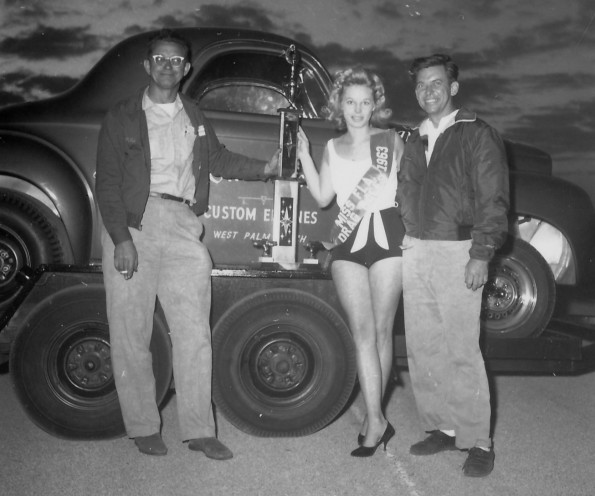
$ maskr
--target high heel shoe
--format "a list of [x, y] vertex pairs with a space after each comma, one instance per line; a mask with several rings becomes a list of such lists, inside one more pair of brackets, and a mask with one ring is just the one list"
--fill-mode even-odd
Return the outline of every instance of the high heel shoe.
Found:
[[378, 447], [382, 444], [384, 445], [384, 449], [386, 452], [386, 446], [389, 440], [394, 436], [395, 432], [394, 427], [387, 421], [387, 426], [383, 434], [375, 446], [371, 447], [361, 446], [357, 448], [351, 452], [351, 456], [358, 457], [369, 457], [375, 454]]

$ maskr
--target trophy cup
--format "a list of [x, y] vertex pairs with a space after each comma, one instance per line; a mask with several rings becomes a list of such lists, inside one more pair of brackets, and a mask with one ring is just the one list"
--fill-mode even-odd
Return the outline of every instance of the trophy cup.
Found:
[[262, 243], [254, 244], [264, 250], [264, 255], [258, 259], [262, 262], [273, 262], [290, 267], [296, 265], [297, 253], [298, 197], [299, 189], [298, 175], [297, 140], [300, 118], [300, 113], [294, 102], [298, 89], [298, 75], [297, 66], [299, 62], [299, 54], [294, 44], [285, 49], [284, 56], [291, 68], [289, 80], [286, 86], [286, 94], [291, 107], [277, 109], [280, 116], [280, 123], [279, 146], [281, 150], [281, 158], [277, 175], [274, 179], [273, 229], [272, 240]]

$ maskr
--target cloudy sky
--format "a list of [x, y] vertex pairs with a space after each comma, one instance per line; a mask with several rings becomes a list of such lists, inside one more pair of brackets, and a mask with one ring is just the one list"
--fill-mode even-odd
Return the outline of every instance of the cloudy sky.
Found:
[[411, 125], [421, 118], [405, 73], [410, 62], [416, 56], [439, 52], [450, 53], [461, 68], [460, 103], [475, 110], [506, 137], [536, 146], [553, 155], [555, 173], [585, 185], [595, 198], [595, 0], [77, 0], [0, 0], [0, 105], [45, 98], [71, 87], [113, 45], [130, 35], [152, 28], [187, 26], [231, 26], [265, 30], [291, 36], [306, 44], [316, 52], [331, 72], [357, 62], [363, 63], [381, 75], [387, 87], [390, 106], [398, 120]]

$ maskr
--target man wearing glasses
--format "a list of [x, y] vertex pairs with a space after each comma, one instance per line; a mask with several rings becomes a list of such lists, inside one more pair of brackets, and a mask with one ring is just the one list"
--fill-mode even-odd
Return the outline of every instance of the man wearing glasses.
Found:
[[209, 175], [238, 179], [265, 180], [277, 169], [278, 152], [267, 163], [230, 152], [220, 144], [211, 126], [194, 101], [179, 93], [180, 83], [191, 69], [190, 44], [171, 30], [163, 30], [150, 40], [144, 67], [149, 77], [149, 85], [138, 94], [116, 104], [106, 115], [100, 132], [97, 161], [96, 194], [104, 225], [102, 236], [104, 275], [114, 377], [127, 434], [143, 454], [165, 455], [168, 450], [161, 437], [161, 420], [155, 398], [155, 382], [149, 348], [156, 295], [160, 300], [171, 334], [178, 416], [182, 440], [188, 442], [191, 450], [204, 452], [207, 457], [222, 460], [232, 458], [232, 452], [217, 439], [211, 402], [212, 351], [209, 318], [211, 298], [210, 279], [212, 264], [208, 251], [201, 241], [203, 226], [199, 217], [208, 207]]

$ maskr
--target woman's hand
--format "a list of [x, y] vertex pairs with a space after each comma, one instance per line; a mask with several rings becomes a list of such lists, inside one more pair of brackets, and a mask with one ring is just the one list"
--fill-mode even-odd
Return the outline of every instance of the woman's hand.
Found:
[[301, 125], [298, 130], [298, 139], [297, 152], [297, 156], [301, 161], [305, 158], [310, 156], [310, 145], [309, 140], [307, 136], [303, 130]]

